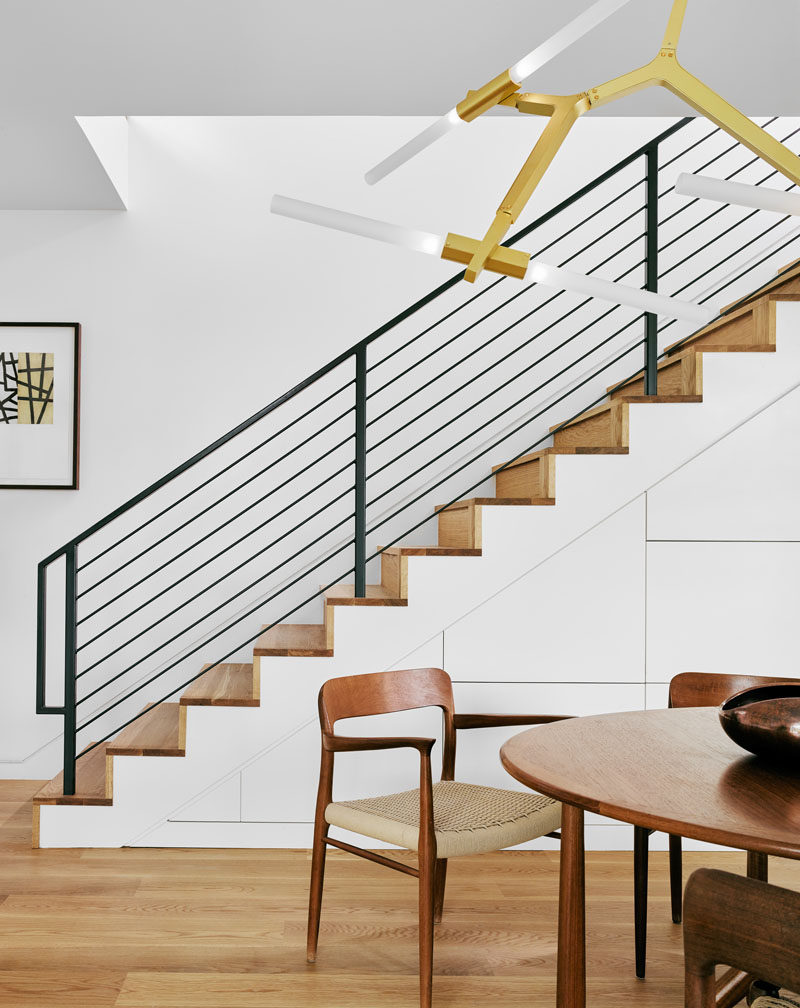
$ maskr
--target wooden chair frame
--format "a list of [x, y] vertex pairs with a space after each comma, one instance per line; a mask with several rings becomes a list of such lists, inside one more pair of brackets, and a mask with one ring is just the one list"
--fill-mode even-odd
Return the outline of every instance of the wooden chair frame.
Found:
[[[792, 678], [694, 672], [684, 672], [673, 677], [670, 684], [668, 707], [675, 708], [718, 706], [735, 693], [755, 686], [798, 681]], [[636, 826], [634, 830], [634, 898], [636, 976], [644, 979], [646, 966], [646, 946], [649, 836], [656, 831]], [[669, 835], [669, 861], [672, 919], [678, 925], [682, 920], [682, 837]], [[747, 873], [749, 877], [766, 882], [768, 877], [768, 860], [766, 855], [747, 852]]]
[[[343, 677], [330, 680], [323, 685], [319, 695], [319, 711], [322, 739], [320, 776], [315, 815], [309, 906], [307, 945], [307, 962], [316, 961], [327, 846], [332, 846], [419, 879], [420, 1008], [430, 1008], [432, 995], [433, 944], [434, 923], [441, 921], [445, 889], [447, 860], [437, 858], [434, 827], [431, 753], [436, 739], [412, 737], [351, 737], [336, 735], [334, 729], [337, 720], [439, 706], [443, 715], [443, 756], [441, 780], [454, 781], [457, 730], [494, 727], [530, 726], [564, 719], [570, 715], [455, 714], [451, 680], [443, 669], [423, 668]], [[383, 855], [329, 837], [325, 811], [332, 798], [335, 753], [344, 752], [366, 752], [402, 748], [416, 749], [420, 758], [420, 822], [417, 869]]]
[[[757, 977], [777, 986], [800, 990], [800, 894], [758, 881], [715, 870], [701, 869], [693, 873], [686, 886], [684, 936], [685, 958], [685, 1008], [714, 1008], [722, 992], [730, 1004], [745, 996], [752, 980]], [[732, 967], [718, 980], [714, 979], [717, 965]]]

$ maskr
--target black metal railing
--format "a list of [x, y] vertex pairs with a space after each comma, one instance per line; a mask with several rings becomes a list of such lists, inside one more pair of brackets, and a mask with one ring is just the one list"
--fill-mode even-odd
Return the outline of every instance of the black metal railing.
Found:
[[[353, 575], [353, 594], [362, 598], [381, 551], [414, 532], [431, 529], [437, 512], [487, 484], [487, 459], [502, 450], [502, 468], [548, 442], [550, 420], [560, 419], [559, 429], [606, 396], [606, 387], [643, 371], [645, 394], [657, 395], [662, 336], [675, 322], [658, 325], [657, 316], [502, 278], [487, 280], [465, 298], [461, 272], [43, 559], [38, 567], [37, 712], [64, 718], [64, 794], [75, 794], [77, 761], [140, 716], [139, 705], [167, 701], [212, 667], [233, 658], [262, 634], [264, 628], [302, 616], [326, 590]], [[722, 207], [706, 214], [700, 201], [675, 200], [674, 186], [662, 186], [670, 171], [715, 169], [759, 185], [773, 178], [746, 150], [700, 120], [682, 119], [520, 230], [508, 244], [536, 236], [535, 253], [590, 274], [610, 270], [612, 279], [708, 304], [725, 292], [742, 295], [800, 235], [791, 232], [787, 216], [764, 224], [763, 214]], [[46, 667], [59, 648], [63, 654], [63, 699], [48, 704]], [[45, 617], [56, 571], [64, 582], [55, 646]], [[799, 130], [781, 135], [779, 119], [763, 124], [788, 142]]]

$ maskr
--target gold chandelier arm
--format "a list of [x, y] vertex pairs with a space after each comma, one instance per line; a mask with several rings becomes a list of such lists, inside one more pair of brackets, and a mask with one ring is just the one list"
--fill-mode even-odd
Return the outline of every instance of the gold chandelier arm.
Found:
[[669, 70], [669, 65], [675, 63], [674, 56], [670, 57], [665, 54], [659, 53], [650, 63], [590, 89], [587, 93], [591, 107], [595, 108], [612, 102], [618, 99], [655, 85], [664, 84], [664, 76]]
[[795, 184], [800, 185], [800, 159], [783, 144], [749, 119], [680, 65], [676, 60], [662, 83], [665, 87], [749, 149], [752, 153], [761, 158]]
[[502, 202], [489, 229], [480, 241], [449, 234], [442, 253], [443, 258], [467, 263], [464, 278], [473, 283], [484, 268], [514, 276], [519, 275], [521, 264], [514, 250], [498, 247], [531, 197], [577, 119], [587, 110], [652, 86], [663, 86], [727, 133], [794, 183], [800, 186], [800, 158], [754, 123], [680, 65], [675, 53], [689, 0], [674, 0], [661, 49], [650, 63], [578, 95], [558, 96], [509, 92], [511, 77], [501, 75], [479, 92], [473, 92], [468, 96], [472, 104], [468, 114], [480, 115], [490, 103], [514, 106], [520, 111], [549, 117], [549, 122]]
[[[586, 95], [557, 96], [525, 94], [519, 96], [515, 103], [520, 111], [550, 116], [550, 120], [503, 200], [490, 227], [478, 244], [465, 269], [465, 279], [473, 283], [490, 260], [495, 257], [497, 248], [527, 203], [576, 121], [590, 107]], [[449, 235], [442, 254], [442, 258], [451, 258], [450, 239]]]
[[675, 50], [678, 44], [686, 11], [688, 0], [675, 0], [670, 15], [664, 37], [662, 43], [662, 48]]

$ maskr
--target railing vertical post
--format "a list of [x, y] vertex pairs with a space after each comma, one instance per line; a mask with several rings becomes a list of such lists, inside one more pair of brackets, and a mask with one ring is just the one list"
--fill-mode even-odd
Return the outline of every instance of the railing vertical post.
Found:
[[355, 533], [354, 537], [355, 555], [355, 596], [362, 598], [366, 596], [366, 385], [367, 381], [366, 346], [361, 346], [356, 350], [355, 403]]
[[76, 559], [77, 547], [73, 545], [66, 549], [65, 595], [65, 625], [64, 644], [65, 648], [64, 671], [64, 752], [63, 791], [64, 795], [74, 795], [76, 788], [76, 642], [77, 602], [77, 564]]
[[39, 563], [37, 573], [37, 631], [36, 654], [36, 708], [37, 714], [46, 713], [46, 614], [47, 588], [47, 566], [43, 563]]
[[[659, 153], [658, 144], [651, 144], [646, 151], [646, 265], [645, 286], [648, 291], [658, 292], [658, 189]], [[657, 315], [648, 312], [645, 316], [645, 343], [644, 394], [650, 396], [657, 395], [657, 371], [658, 349]]]

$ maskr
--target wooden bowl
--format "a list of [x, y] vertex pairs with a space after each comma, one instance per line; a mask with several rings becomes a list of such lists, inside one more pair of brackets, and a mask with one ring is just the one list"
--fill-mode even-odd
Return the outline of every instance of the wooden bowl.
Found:
[[719, 709], [719, 717], [723, 728], [729, 737], [741, 747], [754, 754], [794, 769], [800, 768], [800, 681], [796, 683], [779, 683], [746, 689], [727, 699]]

